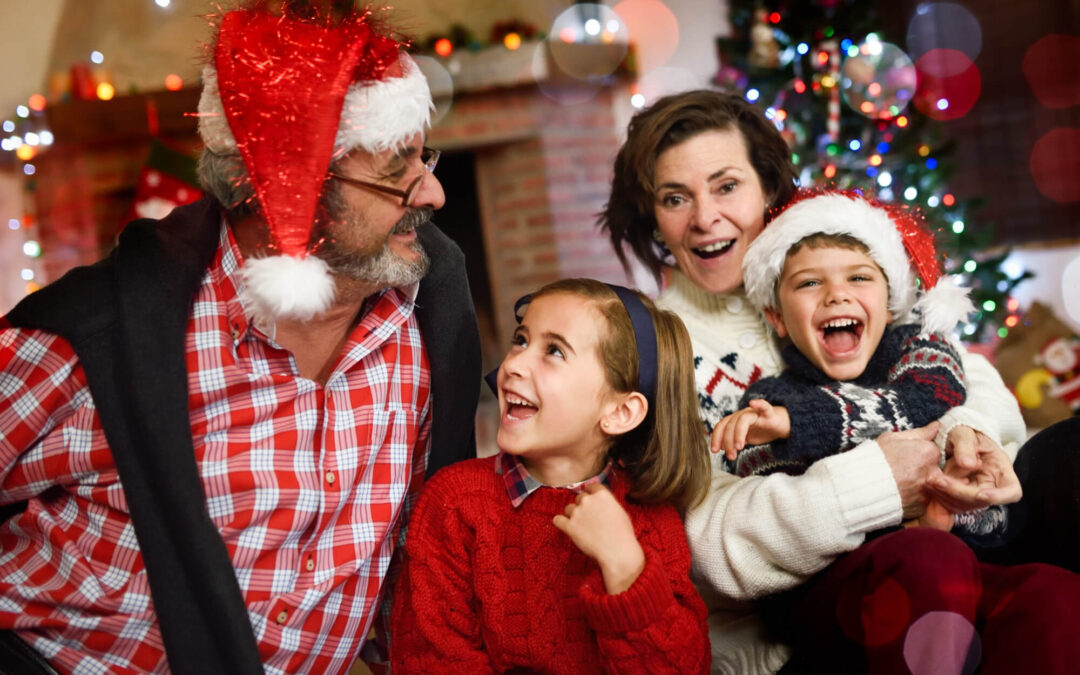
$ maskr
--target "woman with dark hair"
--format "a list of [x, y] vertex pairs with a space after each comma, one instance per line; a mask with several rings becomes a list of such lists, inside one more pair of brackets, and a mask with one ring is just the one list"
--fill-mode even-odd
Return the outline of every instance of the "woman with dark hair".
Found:
[[[1019, 664], [1043, 672], [1063, 672], [1073, 658], [1080, 586], [1072, 573], [1048, 566], [999, 567], [981, 564], [960, 538], [927, 528], [902, 528], [866, 542], [866, 535], [919, 515], [930, 497], [958, 513], [1019, 500], [1021, 490], [1010, 463], [1026, 432], [1016, 403], [992, 366], [979, 356], [962, 354], [969, 400], [926, 428], [887, 434], [814, 464], [803, 474], [738, 477], [724, 472], [716, 455], [710, 492], [703, 504], [687, 514], [686, 525], [701, 590], [709, 606], [714, 672], [771, 673], [785, 665], [791, 650], [763, 628], [748, 601], [764, 598], [795, 651], [795, 663], [812, 672], [907, 672], [931, 661], [938, 672], [962, 672], [966, 659], [982, 660], [982, 673], [1005, 672]], [[777, 374], [783, 366], [776, 340], [742, 294], [742, 263], [747, 248], [766, 225], [769, 209], [783, 206], [795, 193], [795, 175], [786, 143], [760, 110], [738, 97], [711, 91], [691, 91], [662, 98], [634, 116], [615, 162], [611, 196], [600, 220], [624, 266], [629, 266], [628, 251], [666, 285], [656, 304], [677, 313], [687, 326], [694, 349], [699, 408], [706, 432], [737, 407], [747, 387], [761, 377]], [[1054, 618], [1034, 626], [1033, 612]], [[991, 636], [1008, 632], [1008, 639], [993, 640]]]

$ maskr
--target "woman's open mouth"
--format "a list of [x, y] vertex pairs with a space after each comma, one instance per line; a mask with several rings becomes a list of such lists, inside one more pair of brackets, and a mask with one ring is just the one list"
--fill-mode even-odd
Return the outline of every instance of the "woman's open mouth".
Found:
[[730, 239], [724, 241], [716, 242], [700, 247], [691, 249], [694, 254], [704, 259], [709, 259], [718, 257], [727, 251], [734, 243], [736, 239]]

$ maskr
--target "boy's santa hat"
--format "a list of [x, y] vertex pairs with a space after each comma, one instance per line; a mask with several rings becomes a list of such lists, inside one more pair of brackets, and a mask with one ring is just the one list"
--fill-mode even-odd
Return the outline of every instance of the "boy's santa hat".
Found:
[[331, 162], [358, 147], [372, 153], [398, 147], [428, 126], [433, 105], [427, 81], [402, 44], [380, 32], [368, 12], [352, 9], [337, 17], [321, 16], [317, 3], [285, 2], [281, 11], [270, 13], [266, 3], [226, 13], [220, 23], [212, 61], [203, 70], [204, 87], [199, 105], [199, 131], [207, 149], [218, 154], [241, 154], [274, 247], [271, 256], [246, 259], [242, 270], [245, 286], [243, 297], [258, 314], [305, 319], [328, 309], [334, 298], [334, 283], [326, 263], [309, 252], [310, 236], [320, 196]]
[[853, 191], [825, 190], [819, 191], [801, 190], [791, 202], [775, 216], [749, 247], [743, 261], [744, 284], [748, 299], [760, 312], [766, 307], [775, 308], [777, 287], [789, 250], [805, 237], [819, 233], [848, 235], [863, 243], [888, 280], [888, 307], [893, 320], [902, 323], [919, 323], [925, 333], [950, 333], [974, 308], [968, 295], [969, 290], [942, 277], [933, 237], [916, 211], [880, 202]]

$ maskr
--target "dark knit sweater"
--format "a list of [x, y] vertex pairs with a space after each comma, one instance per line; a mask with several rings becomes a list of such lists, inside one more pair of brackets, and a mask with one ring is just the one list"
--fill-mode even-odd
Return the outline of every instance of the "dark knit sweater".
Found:
[[529, 496], [516, 510], [512, 507], [503, 478], [494, 472], [494, 457], [462, 462], [440, 471], [423, 490], [408, 533], [405, 568], [395, 593], [392, 621], [391, 662], [394, 675], [413, 673], [494, 673], [518, 669], [549, 673], [707, 673], [710, 660], [705, 607], [689, 578], [690, 558], [681, 518], [671, 505], [645, 506], [626, 502], [626, 479], [616, 474], [612, 491], [629, 515], [646, 558], [645, 568], [633, 585], [623, 593], [608, 596], [597, 564], [582, 553], [551, 521], [577, 496], [572, 491], [544, 487]]
[[750, 399], [759, 398], [786, 409], [791, 421], [790, 438], [747, 448], [740, 453], [735, 463], [725, 461], [725, 468], [738, 475], [778, 473], [801, 474], [816, 460], [848, 450], [887, 431], [898, 431], [920, 427], [938, 419], [951, 408], [962, 404], [966, 396], [960, 356], [949, 342], [937, 335], [920, 336], [918, 325], [888, 327], [862, 375], [851, 381], [833, 381], [790, 344], [782, 351], [787, 367], [780, 375], [759, 380], [749, 388], [740, 405], [745, 408]]

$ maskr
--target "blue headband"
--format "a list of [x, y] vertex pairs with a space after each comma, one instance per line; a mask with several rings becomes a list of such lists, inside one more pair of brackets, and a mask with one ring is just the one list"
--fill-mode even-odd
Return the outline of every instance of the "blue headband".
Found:
[[[642, 393], [648, 401], [648, 415], [652, 414], [655, 408], [655, 400], [657, 380], [658, 356], [657, 338], [651, 313], [636, 293], [624, 287], [612, 284], [606, 284], [617, 296], [622, 303], [630, 318], [635, 337], [638, 356], [638, 380], [636, 390]], [[514, 307], [515, 317], [519, 323], [523, 319], [520, 310], [532, 300], [532, 294], [527, 294], [516, 301]], [[497, 394], [497, 368], [485, 376], [485, 380], [493, 392]]]

